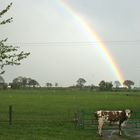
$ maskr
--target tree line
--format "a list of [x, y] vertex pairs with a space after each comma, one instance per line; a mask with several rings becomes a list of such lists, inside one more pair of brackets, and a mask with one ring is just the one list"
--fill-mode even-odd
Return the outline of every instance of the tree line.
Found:
[[[103, 80], [97, 85], [99, 86], [94, 86], [93, 84], [89, 87], [92, 89], [96, 89], [94, 88], [98, 89], [97, 88], [101, 91], [111, 91], [113, 88], [113, 83], [112, 82], [108, 82]], [[134, 86], [135, 83], [133, 81], [129, 80], [125, 80], [123, 83], [123, 85], [121, 85], [120, 81], [116, 81], [114, 82], [115, 88], [115, 89], [126, 88], [130, 90], [131, 90], [132, 86]], [[81, 89], [85, 87], [86, 80], [83, 78], [79, 78], [77, 81], [77, 85], [75, 85]]]
[[34, 79], [20, 76], [16, 78], [12, 79], [14, 80], [8, 84], [7, 84], [2, 76], [0, 76], [0, 89], [5, 89], [9, 88], [16, 89], [26, 88], [30, 88], [33, 87], [31, 88], [40, 87], [39, 83]]
[[[83, 78], [79, 78], [76, 82], [75, 86], [67, 86], [67, 88], [77, 88], [81, 90], [84, 89], [96, 90], [105, 91], [112, 91], [114, 89], [118, 90], [121, 89], [126, 89], [131, 90], [132, 86], [134, 86], [134, 82], [130, 80], [125, 80], [123, 83], [123, 87], [119, 81], [115, 81], [113, 86], [113, 82], [108, 82], [104, 80], [100, 81], [98, 85], [90, 84], [92, 85], [84, 85], [86, 84], [86, 80]], [[31, 88], [39, 88], [37, 87], [41, 88], [40, 84], [35, 79], [21, 76], [14, 78], [13, 81], [8, 84], [7, 84], [2, 76], [0, 76], [0, 89], [5, 89], [9, 87], [10, 88], [14, 89]], [[53, 84], [51, 82], [46, 82], [44, 87], [43, 85], [43, 88], [45, 88], [45, 87], [49, 89], [54, 88], [58, 88], [58, 87], [60, 88], [58, 83], [57, 82]], [[61, 88], [63, 88], [62, 86]]]

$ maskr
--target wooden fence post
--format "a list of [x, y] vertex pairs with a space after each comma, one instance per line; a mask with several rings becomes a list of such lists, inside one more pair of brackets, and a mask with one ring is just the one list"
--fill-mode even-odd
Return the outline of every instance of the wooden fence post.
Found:
[[12, 105], [9, 105], [9, 125], [12, 125]]

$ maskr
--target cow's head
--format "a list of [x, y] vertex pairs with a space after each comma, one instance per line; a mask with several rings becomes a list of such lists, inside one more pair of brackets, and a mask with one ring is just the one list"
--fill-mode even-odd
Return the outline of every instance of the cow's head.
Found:
[[130, 118], [131, 117], [132, 111], [129, 109], [125, 109], [125, 111], [127, 118]]

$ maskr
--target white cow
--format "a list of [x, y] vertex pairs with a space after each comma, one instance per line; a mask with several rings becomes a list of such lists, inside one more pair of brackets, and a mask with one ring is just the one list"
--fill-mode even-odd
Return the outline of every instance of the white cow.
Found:
[[100, 136], [102, 136], [102, 131], [103, 125], [107, 123], [112, 124], [117, 124], [119, 127], [119, 135], [122, 135], [122, 125], [123, 127], [126, 123], [128, 119], [131, 116], [132, 112], [130, 109], [125, 109], [127, 110], [115, 111], [110, 111], [104, 110], [106, 111], [102, 110], [98, 111], [95, 112], [95, 116], [98, 121], [98, 131]]

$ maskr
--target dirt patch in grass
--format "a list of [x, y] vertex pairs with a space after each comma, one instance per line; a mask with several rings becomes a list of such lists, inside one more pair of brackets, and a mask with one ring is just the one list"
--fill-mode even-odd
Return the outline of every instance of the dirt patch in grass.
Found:
[[140, 130], [137, 130], [134, 129], [130, 130], [125, 130], [124, 129], [123, 134], [124, 135], [120, 136], [119, 137], [118, 130], [105, 130], [103, 131], [103, 135], [102, 139], [105, 140], [140, 140]]

